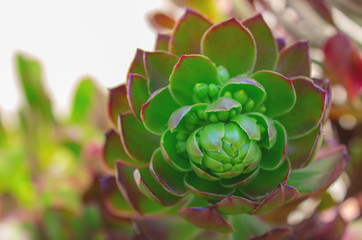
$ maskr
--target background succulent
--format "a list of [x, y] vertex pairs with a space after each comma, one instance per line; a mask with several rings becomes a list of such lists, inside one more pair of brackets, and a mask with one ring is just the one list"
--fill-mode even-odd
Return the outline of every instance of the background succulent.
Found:
[[[231, 223], [239, 225], [244, 213], [259, 214], [288, 203], [302, 194], [308, 194], [327, 186], [342, 172], [348, 159], [344, 147], [338, 147], [330, 151], [325, 151], [313, 160], [322, 141], [321, 133], [329, 108], [330, 95], [328, 82], [318, 80], [319, 86], [310, 78], [310, 61], [307, 42], [299, 41], [285, 48], [279, 47], [260, 14], [241, 22], [233, 18], [215, 25], [197, 12], [188, 10], [176, 23], [171, 35], [158, 35], [155, 52], [137, 51], [129, 70], [127, 83], [111, 89], [109, 95], [109, 115], [117, 128], [107, 133], [104, 149], [104, 160], [109, 167], [116, 170], [117, 182], [127, 204], [141, 214], [149, 214], [165, 209], [162, 205], [168, 206], [176, 204], [181, 216], [202, 228], [223, 232], [234, 231], [232, 225], [222, 215], [236, 215], [230, 218]], [[149, 202], [135, 190], [136, 186], [147, 196], [157, 202]]]

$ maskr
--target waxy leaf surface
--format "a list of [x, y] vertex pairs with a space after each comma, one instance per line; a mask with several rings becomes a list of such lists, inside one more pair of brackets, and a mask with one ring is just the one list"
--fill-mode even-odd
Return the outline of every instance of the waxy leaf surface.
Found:
[[250, 74], [254, 66], [256, 59], [256, 49], [255, 42], [250, 32], [234, 18], [212, 26], [205, 34], [202, 40], [202, 54], [209, 57], [216, 65], [225, 67], [228, 71], [231, 77], [243, 74]]
[[[147, 163], [149, 162], [154, 151], [154, 150], [158, 148], [160, 139], [159, 136], [154, 135], [144, 128], [144, 126], [135, 118], [133, 114], [127, 113], [119, 116], [119, 124], [121, 140], [126, 153], [131, 158], [135, 160]], [[147, 142], [147, 144], [143, 143]]]
[[258, 14], [254, 16], [243, 21], [242, 24], [251, 32], [256, 44], [256, 62], [254, 68], [254, 72], [261, 70], [273, 70], [277, 64], [278, 56], [278, 50], [277, 45], [270, 29], [265, 22], [261, 14]]
[[148, 78], [148, 90], [152, 93], [158, 89], [165, 87], [169, 84], [169, 78], [174, 66], [177, 62], [178, 58], [175, 56], [167, 52], [157, 51], [159, 52], [144, 52], [144, 63], [146, 70]]
[[293, 79], [293, 84], [296, 92], [297, 98], [296, 102], [293, 108], [287, 113], [277, 118], [277, 119], [285, 128], [288, 134], [289, 139], [302, 136], [306, 134], [319, 124], [323, 115], [325, 108], [325, 102], [326, 92], [322, 89], [317, 86], [309, 79], [302, 77]]
[[276, 72], [278, 72], [289, 78], [292, 77], [301, 76], [310, 77], [311, 69], [311, 62], [309, 54], [309, 43], [305, 41], [299, 41], [285, 48], [280, 52], [278, 64], [276, 68]]
[[200, 54], [200, 42], [203, 35], [206, 30], [211, 26], [211, 22], [207, 19], [198, 13], [189, 9], [187, 9], [185, 13], [178, 21], [171, 36], [169, 50], [173, 53], [177, 55], [188, 54]]

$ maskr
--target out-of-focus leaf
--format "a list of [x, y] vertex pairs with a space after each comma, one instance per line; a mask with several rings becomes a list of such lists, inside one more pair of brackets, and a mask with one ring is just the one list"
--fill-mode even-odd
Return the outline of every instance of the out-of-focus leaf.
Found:
[[300, 169], [292, 170], [288, 179], [287, 184], [292, 186], [296, 188], [300, 193], [310, 193], [320, 189], [326, 187], [336, 179], [343, 171], [349, 159], [346, 148], [345, 146], [339, 146], [325, 152], [321, 149], [319, 154], [314, 161], [304, 168]]
[[234, 228], [235, 228], [235, 232], [231, 233], [231, 239], [233, 240], [250, 239], [264, 234], [271, 229], [270, 228], [270, 227], [256, 217], [251, 215], [243, 214], [239, 214], [241, 215], [233, 215], [229, 216], [229, 220]]
[[332, 37], [324, 44], [323, 49], [325, 55], [325, 59], [324, 63], [326, 70], [328, 78], [330, 78], [332, 82], [336, 82], [342, 84], [346, 89], [348, 93], [348, 97], [352, 100], [356, 100], [356, 98], [362, 94], [362, 60], [361, 53], [355, 43], [345, 35], [342, 33], [338, 33]]
[[102, 96], [98, 88], [94, 82], [91, 78], [85, 78], [81, 80], [76, 88], [73, 98], [73, 103], [70, 117], [72, 122], [80, 122], [80, 121], [84, 122], [85, 120], [89, 121], [89, 118], [92, 117], [89, 113], [96, 108], [96, 104], [102, 101]]
[[16, 65], [21, 87], [24, 93], [25, 99], [33, 111], [38, 112], [43, 119], [47, 121], [53, 121], [54, 117], [52, 112], [52, 108], [50, 99], [44, 87], [43, 82], [42, 71], [40, 63], [34, 59], [21, 54], [16, 54]]
[[170, 38], [171, 36], [167, 34], [158, 34], [157, 37], [155, 46], [155, 50], [162, 51], [168, 51]]

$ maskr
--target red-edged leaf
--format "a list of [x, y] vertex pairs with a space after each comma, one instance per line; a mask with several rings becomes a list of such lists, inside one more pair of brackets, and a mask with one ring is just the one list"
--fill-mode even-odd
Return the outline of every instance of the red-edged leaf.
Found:
[[291, 201], [299, 196], [300, 194], [296, 188], [284, 184], [280, 184], [276, 190], [271, 193], [268, 197], [263, 200], [259, 205], [252, 213], [253, 214], [260, 214], [271, 210], [281, 206]]
[[175, 195], [169, 191], [165, 190], [164, 188], [158, 180], [151, 174], [150, 170], [147, 166], [146, 168], [140, 168], [135, 170], [134, 174], [134, 178], [138, 187], [143, 194], [152, 199], [165, 206], [170, 206], [175, 204], [181, 200], [182, 198], [179, 196]]
[[185, 180], [185, 184], [188, 189], [201, 198], [211, 201], [218, 201], [222, 199], [231, 195], [234, 191], [234, 189], [229, 189], [222, 187], [219, 183], [206, 180], [199, 178], [195, 173], [191, 172], [190, 172], [186, 174]]
[[109, 169], [114, 170], [115, 168], [115, 164], [118, 160], [119, 161], [127, 165], [134, 166], [136, 166], [135, 167], [144, 165], [144, 163], [139, 162], [132, 159], [127, 155], [123, 148], [122, 143], [120, 137], [117, 132], [113, 131], [115, 130], [110, 130], [110, 131], [106, 133], [106, 138], [103, 149], [103, 160], [105, 164]]
[[126, 84], [122, 84], [114, 88], [109, 89], [108, 106], [108, 110], [109, 118], [116, 127], [117, 123], [118, 115], [130, 110], [130, 107], [128, 102], [127, 95]]
[[144, 215], [148, 215], [156, 213], [160, 211], [164, 210], [164, 207], [157, 203], [149, 199], [140, 192], [133, 177], [134, 169], [124, 165], [120, 163], [116, 163], [116, 182], [119, 189], [122, 194], [130, 206], [136, 210], [140, 214]]
[[283, 163], [286, 152], [287, 144], [287, 136], [286, 132], [284, 128], [279, 122], [275, 121], [273, 123], [275, 127], [277, 135], [275, 144], [271, 149], [261, 148], [262, 153], [262, 157], [260, 163], [260, 167], [266, 170], [272, 170], [277, 168]]
[[204, 34], [202, 41], [202, 54], [209, 57], [217, 66], [221, 65], [227, 69], [231, 77], [234, 77], [238, 75], [251, 73], [255, 64], [256, 58], [256, 49], [255, 42], [250, 32], [234, 18], [213, 26]]
[[144, 65], [144, 60], [143, 62], [144, 55], [144, 51], [139, 49], [137, 49], [136, 53], [132, 62], [130, 66], [128, 71], [128, 75], [131, 73], [139, 74], [143, 76], [146, 76]]
[[177, 133], [173, 133], [169, 130], [166, 130], [161, 139], [161, 150], [164, 157], [166, 161], [168, 161], [175, 169], [179, 171], [186, 172], [191, 170], [190, 162], [189, 159], [188, 159], [181, 155], [176, 152], [176, 145], [177, 141], [176, 137]]
[[261, 14], [258, 14], [253, 17], [247, 19], [242, 22], [243, 25], [248, 28], [250, 32], [251, 32], [256, 44], [256, 62], [254, 68], [254, 72], [261, 70], [273, 70], [277, 64], [278, 56], [278, 50], [277, 45], [270, 29], [264, 20]]
[[179, 196], [184, 196], [186, 189], [184, 185], [184, 173], [177, 171], [169, 165], [169, 163], [165, 161], [160, 150], [159, 149], [154, 152], [154, 153], [151, 160], [150, 166], [150, 170], [153, 175], [157, 180], [163, 186], [166, 191], [168, 191], [173, 194]]
[[158, 33], [155, 45], [155, 50], [162, 51], [168, 51], [170, 38], [171, 36], [168, 34], [162, 34]]
[[180, 104], [181, 106], [186, 105], [193, 105], [193, 92], [194, 86], [198, 83], [215, 84], [220, 85], [217, 73], [216, 67], [207, 57], [199, 55], [184, 55], [180, 57], [179, 61], [174, 68], [170, 78], [170, 88], [172, 96], [175, 98], [176, 102]]
[[158, 148], [160, 143], [160, 137], [153, 134], [147, 131], [144, 127], [134, 116], [134, 115], [129, 112], [119, 116], [119, 125], [121, 140], [125, 151], [128, 155], [132, 159], [147, 163], [149, 162], [154, 151], [154, 150]]
[[300, 137], [308, 133], [318, 125], [322, 118], [325, 110], [325, 104], [326, 92], [322, 89], [315, 85], [309, 78], [300, 77], [293, 79], [293, 84], [296, 92], [297, 98], [296, 102], [293, 108], [287, 113], [278, 117], [277, 119], [285, 128], [288, 134], [288, 139]]
[[281, 50], [277, 67], [275, 72], [278, 72], [289, 78], [292, 77], [301, 76], [310, 77], [311, 67], [311, 62], [309, 54], [309, 43], [305, 41], [297, 41], [291, 45]]
[[217, 211], [214, 207], [191, 207], [187, 208], [183, 208], [178, 211], [181, 216], [188, 221], [203, 229], [226, 233], [234, 231], [234, 229], [232, 225], [223, 217], [221, 213]]
[[308, 134], [300, 138], [292, 139], [288, 141], [287, 152], [288, 159], [290, 160], [293, 169], [303, 167], [309, 164], [310, 160], [312, 159], [322, 140], [321, 135], [322, 131], [322, 127], [323, 126], [319, 125]]
[[177, 55], [188, 54], [200, 54], [200, 42], [203, 35], [206, 30], [212, 25], [210, 21], [198, 13], [192, 10], [187, 9], [185, 13], [177, 22], [173, 32], [171, 36], [169, 47], [169, 51]]
[[239, 214], [248, 213], [254, 210], [258, 205], [258, 203], [242, 197], [233, 195], [229, 197], [222, 200], [216, 204], [215, 205], [215, 206], [221, 213], [229, 215], [234, 215]]
[[265, 115], [272, 117], [276, 117], [285, 113], [291, 110], [294, 105], [296, 101], [296, 95], [294, 87], [291, 80], [275, 72], [269, 71], [260, 71], [250, 76], [254, 79], [260, 83], [264, 87], [267, 96], [264, 104], [266, 109]]
[[144, 63], [146, 70], [148, 78], [148, 87], [150, 92], [152, 93], [158, 89], [165, 87], [169, 84], [169, 78], [175, 64], [177, 63], [178, 59], [175, 55], [165, 52], [157, 51], [159, 52], [144, 52]]
[[116, 181], [115, 177], [111, 176], [113, 177], [102, 177], [100, 180], [100, 191], [102, 199], [102, 201], [104, 204], [107, 210], [111, 215], [124, 218], [133, 218], [139, 216], [139, 212], [136, 211], [129, 203], [117, 188]]
[[133, 74], [131, 73], [128, 78], [127, 85], [127, 98], [130, 106], [133, 113], [137, 118], [137, 119], [141, 119], [140, 116], [141, 109], [143, 104], [146, 102], [150, 95], [149, 94], [147, 86], [147, 80], [141, 75], [137, 74]]
[[285, 160], [283, 164], [278, 168], [274, 170], [268, 170], [260, 169], [258, 176], [249, 183], [240, 187], [239, 188], [241, 192], [251, 198], [261, 198], [267, 196], [273, 192], [280, 184], [285, 182], [288, 178], [290, 169], [290, 164], [288, 160]]
[[154, 92], [147, 102], [142, 106], [141, 117], [145, 127], [150, 131], [156, 134], [161, 135], [167, 128], [168, 122], [171, 115], [176, 109], [180, 107], [175, 101], [171, 95], [168, 87], [165, 87]]
[[288, 179], [287, 184], [293, 186], [301, 193], [310, 193], [326, 187], [334, 181], [343, 171], [349, 161], [349, 157], [345, 146], [339, 146], [332, 149], [321, 149], [316, 157], [314, 161], [304, 168], [300, 169], [292, 170]]

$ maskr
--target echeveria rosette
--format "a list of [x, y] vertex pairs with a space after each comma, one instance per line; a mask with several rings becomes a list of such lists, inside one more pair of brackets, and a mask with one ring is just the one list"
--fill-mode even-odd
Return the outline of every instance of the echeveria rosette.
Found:
[[[317, 86], [310, 78], [310, 61], [307, 42], [297, 42], [279, 51], [272, 34], [260, 14], [242, 22], [232, 19], [214, 25], [208, 20], [194, 11], [188, 10], [177, 23], [171, 35], [159, 35], [155, 53], [138, 50], [129, 71], [127, 83], [110, 90], [109, 112], [112, 120], [118, 128], [108, 133], [104, 151], [106, 164], [112, 168], [116, 165], [119, 186], [127, 201], [140, 212], [141, 201], [132, 199], [130, 184], [135, 185], [147, 196], [166, 206], [177, 204], [183, 205], [179, 211], [180, 215], [202, 228], [229, 233], [233, 228], [223, 215], [250, 214], [259, 214], [278, 207], [298, 197], [301, 193], [306, 194], [324, 187], [343, 171], [345, 161], [344, 148], [315, 163], [327, 167], [326, 171], [313, 172], [314, 162], [309, 165], [321, 142], [321, 132], [325, 111], [329, 102], [329, 92]], [[129, 167], [136, 167], [132, 180], [129, 174]], [[127, 175], [119, 175], [125, 170]]]

